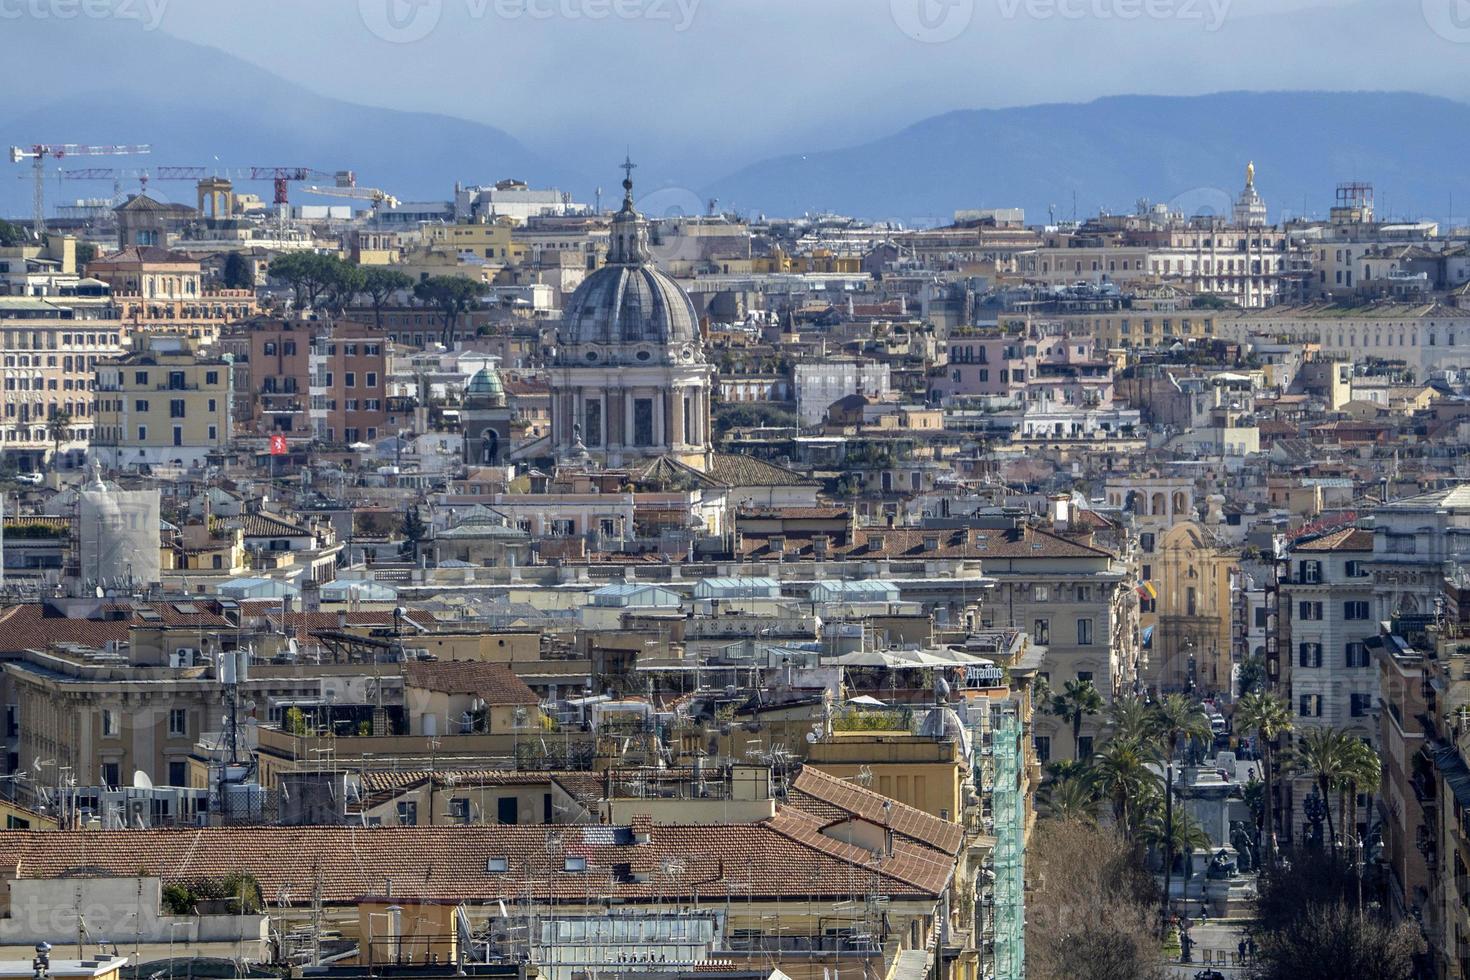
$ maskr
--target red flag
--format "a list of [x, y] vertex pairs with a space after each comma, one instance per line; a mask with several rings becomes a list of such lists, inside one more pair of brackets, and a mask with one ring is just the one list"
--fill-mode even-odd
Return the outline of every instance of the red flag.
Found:
[[280, 433], [270, 435], [269, 450], [270, 455], [284, 455], [288, 453], [287, 439], [285, 435]]

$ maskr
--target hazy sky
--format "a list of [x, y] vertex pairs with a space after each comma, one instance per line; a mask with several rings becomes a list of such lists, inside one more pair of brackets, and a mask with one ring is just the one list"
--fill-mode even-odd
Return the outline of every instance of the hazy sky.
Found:
[[1187, 94], [1239, 89], [1414, 90], [1470, 101], [1470, 0], [732, 0], [150, 0], [163, 5], [159, 28], [171, 35], [220, 48], [324, 94], [376, 105], [441, 112], [499, 125], [542, 153], [567, 153], [591, 140], [655, 149], [717, 174], [769, 153], [850, 144], [949, 109], [1085, 100], [1114, 93]]

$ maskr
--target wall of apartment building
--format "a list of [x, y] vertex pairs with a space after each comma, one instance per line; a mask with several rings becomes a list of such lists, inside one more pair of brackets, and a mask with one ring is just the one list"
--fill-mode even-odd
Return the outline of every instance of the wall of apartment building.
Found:
[[[1106, 702], [1135, 689], [1139, 653], [1138, 602], [1117, 571], [1103, 573], [1034, 575], [1015, 580], [1001, 575], [993, 600], [984, 609], [996, 626], [1013, 626], [1026, 630], [1033, 644], [1047, 648], [1040, 671], [1057, 693], [1071, 680], [1090, 680]], [[1039, 754], [1045, 762], [1072, 759], [1076, 753], [1069, 721], [1040, 713], [1033, 719]], [[1104, 734], [1104, 716], [1085, 718], [1081, 729], [1083, 753]]]
[[224, 446], [232, 436], [230, 410], [233, 394], [232, 365], [219, 360], [182, 354], [141, 358], [134, 356], [101, 363], [96, 374], [96, 425], [92, 442], [95, 456], [107, 467], [120, 468], [176, 462], [182, 465], [200, 464], [207, 454]]
[[305, 436], [311, 434], [309, 409], [311, 323], [265, 325], [249, 332], [249, 390], [251, 394], [253, 427], [258, 433], [283, 432]]
[[1379, 695], [1378, 675], [1365, 643], [1378, 634], [1372, 580], [1368, 573], [1369, 551], [1297, 551], [1289, 559], [1289, 579], [1281, 583], [1282, 604], [1290, 604], [1290, 647], [1283, 647], [1283, 659], [1290, 655], [1290, 700], [1297, 732], [1314, 727], [1346, 728], [1352, 735], [1377, 743], [1378, 733], [1374, 717]]
[[362, 441], [372, 441], [395, 433], [388, 431], [390, 415], [386, 404], [388, 363], [386, 338], [381, 332], [359, 324], [338, 324], [329, 336], [317, 342], [322, 355], [323, 387], [327, 388], [326, 425], [325, 437], [329, 442], [347, 444]]
[[57, 411], [70, 411], [73, 421], [69, 439], [62, 439], [61, 450], [77, 462], [92, 434], [94, 369], [99, 361], [121, 355], [127, 327], [115, 321], [62, 318], [0, 318], [0, 369], [3, 373], [3, 412], [0, 416], [0, 451], [23, 467], [38, 469], [54, 450], [54, 441], [46, 429], [46, 420]]

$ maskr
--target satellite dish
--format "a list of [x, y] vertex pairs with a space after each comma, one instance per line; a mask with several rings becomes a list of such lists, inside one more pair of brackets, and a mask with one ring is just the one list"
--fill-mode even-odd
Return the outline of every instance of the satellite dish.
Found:
[[294, 659], [298, 653], [298, 645], [295, 637], [288, 639], [288, 649], [290, 656]]
[[151, 779], [146, 772], [139, 770], [135, 770], [133, 776], [133, 787], [137, 789], [146, 790], [150, 790], [154, 788]]
[[806, 741], [810, 744], [815, 744], [818, 740], [818, 736], [816, 732], [808, 732], [805, 736]]
[[96, 598], [100, 599], [104, 597], [104, 592], [103, 588], [100, 584], [95, 587], [95, 594]]

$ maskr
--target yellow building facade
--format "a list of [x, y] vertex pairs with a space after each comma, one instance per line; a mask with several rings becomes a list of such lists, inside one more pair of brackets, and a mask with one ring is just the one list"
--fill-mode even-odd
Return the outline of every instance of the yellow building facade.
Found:
[[96, 423], [91, 444], [103, 465], [113, 469], [135, 469], [144, 466], [192, 466], [201, 464], [207, 455], [224, 447], [231, 438], [230, 408], [233, 394], [232, 364], [225, 358], [202, 355], [191, 338], [155, 335], [138, 337], [139, 346], [130, 353], [99, 363], [96, 369]]

